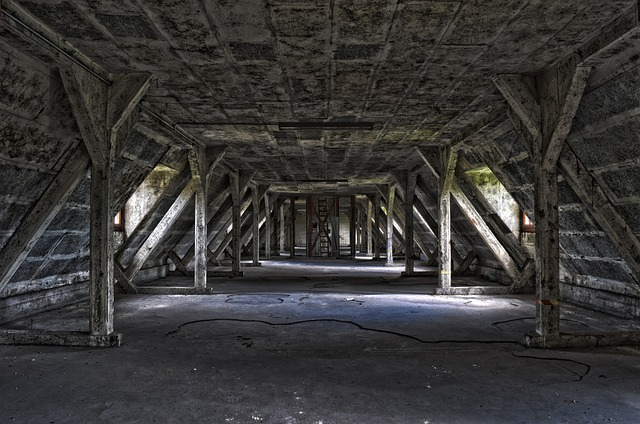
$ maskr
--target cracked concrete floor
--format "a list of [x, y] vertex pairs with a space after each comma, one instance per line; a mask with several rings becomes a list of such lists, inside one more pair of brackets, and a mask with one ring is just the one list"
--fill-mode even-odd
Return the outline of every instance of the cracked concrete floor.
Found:
[[[533, 296], [429, 296], [436, 279], [399, 279], [399, 268], [343, 263], [326, 264], [300, 261], [292, 268], [285, 262], [266, 263], [260, 268], [247, 268], [243, 278], [209, 280], [218, 294], [206, 296], [119, 296], [116, 301], [116, 330], [124, 334], [124, 346], [112, 349], [23, 346], [0, 346], [0, 422], [61, 423], [125, 422], [288, 423], [633, 423], [640, 422], [640, 350], [629, 348], [586, 350], [531, 350], [520, 345], [524, 333], [534, 328]], [[87, 304], [79, 304], [4, 325], [11, 328], [86, 330]], [[614, 331], [638, 329], [640, 324], [566, 305], [563, 311], [563, 331]], [[184, 283], [184, 279], [170, 278], [157, 284]]]

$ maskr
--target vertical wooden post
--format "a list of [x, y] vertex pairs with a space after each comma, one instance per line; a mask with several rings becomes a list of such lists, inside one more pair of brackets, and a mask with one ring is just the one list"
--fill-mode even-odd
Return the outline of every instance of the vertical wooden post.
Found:
[[356, 213], [357, 213], [355, 201], [355, 196], [352, 195], [350, 198], [350, 256], [355, 259], [356, 253]]
[[194, 275], [194, 288], [202, 290], [206, 288], [208, 259], [207, 254], [207, 196], [207, 167], [206, 152], [198, 148], [197, 150], [189, 152], [189, 160], [192, 173], [192, 177], [195, 182], [195, 205], [194, 226], [195, 240]]
[[290, 199], [291, 204], [290, 207], [290, 257], [292, 260], [295, 256], [296, 233], [295, 229], [296, 211], [295, 201], [295, 197], [292, 196]]
[[313, 255], [312, 236], [313, 229], [312, 226], [312, 220], [313, 212], [312, 214], [313, 206], [313, 200], [311, 195], [307, 195], [306, 200], [306, 253], [307, 257], [311, 257]]
[[371, 256], [373, 253], [373, 246], [372, 223], [373, 218], [374, 220], [373, 211], [373, 204], [367, 196], [367, 220], [366, 218], [367, 226], [366, 240], [367, 244], [367, 255]]
[[514, 111], [529, 131], [533, 140], [532, 154], [534, 163], [535, 177], [534, 181], [536, 240], [536, 332], [544, 339], [558, 337], [560, 333], [560, 300], [558, 194], [557, 169], [558, 161], [592, 69], [581, 65], [575, 66], [572, 56], [568, 61], [557, 65], [535, 77], [523, 76], [496, 77], [494, 82]]
[[451, 289], [452, 267], [451, 236], [451, 190], [457, 159], [457, 153], [451, 150], [449, 146], [444, 146], [440, 148], [440, 155], [441, 169], [439, 183], [439, 268], [439, 288], [444, 291]]
[[271, 210], [271, 202], [269, 193], [266, 193], [264, 197], [265, 207], [265, 219], [266, 217], [265, 224], [265, 260], [271, 260], [271, 236], [272, 228], [271, 221], [272, 217]]
[[113, 184], [111, 170], [111, 166], [92, 164], [91, 169], [90, 208], [90, 247], [91, 251], [90, 262], [90, 332], [94, 335], [110, 335], [114, 329], [114, 312], [113, 305], [114, 299], [113, 268], [114, 264], [113, 239], [113, 217], [110, 203]]
[[560, 314], [559, 299], [560, 295], [559, 260], [559, 231], [557, 202], [558, 196], [557, 174], [555, 170], [551, 171], [541, 167], [538, 159], [535, 165], [536, 170], [535, 181], [535, 213], [536, 235], [535, 239], [536, 251], [536, 310], [537, 314], [536, 327], [537, 333], [543, 336], [559, 336]]
[[405, 225], [404, 229], [405, 247], [405, 271], [408, 275], [414, 272], [415, 259], [414, 244], [414, 217], [413, 208], [417, 178], [417, 175], [408, 172], [406, 176], [405, 187]]
[[[374, 199], [374, 225], [375, 233], [377, 234], [379, 230], [380, 224], [380, 212], [381, 208], [380, 201], [380, 194], [376, 193]], [[381, 254], [381, 249], [380, 242], [377, 237], [373, 236], [374, 244], [374, 260], [380, 260]]]
[[362, 207], [357, 208], [357, 216], [358, 220], [357, 224], [358, 234], [358, 241], [359, 239], [358, 246], [359, 252], [363, 253], [366, 252], [366, 230], [365, 226], [366, 220], [366, 210]]
[[114, 295], [113, 291], [114, 275], [113, 214], [111, 203], [113, 188], [112, 171], [118, 147], [118, 135], [152, 82], [153, 78], [152, 74], [134, 73], [123, 75], [116, 75], [110, 87], [98, 80], [78, 66], [73, 65], [69, 68], [61, 67], [60, 74], [70, 105], [91, 160], [90, 211], [90, 310], [89, 327], [92, 335], [108, 335], [113, 333], [113, 307]]
[[387, 254], [386, 265], [391, 266], [393, 265], [393, 241], [394, 219], [394, 214], [395, 192], [396, 187], [394, 184], [390, 184], [388, 188], [387, 203], [387, 229], [386, 233], [387, 239]]
[[254, 266], [258, 266], [259, 264], [260, 241], [259, 228], [260, 201], [257, 184], [254, 184], [251, 189], [252, 191], [253, 221], [252, 219], [253, 245], [253, 253], [252, 257]]
[[279, 220], [278, 218], [279, 224], [279, 254], [285, 251], [286, 226], [285, 228], [285, 199], [281, 198], [278, 202], [279, 205], [278, 210]]
[[335, 194], [333, 203], [334, 209], [333, 214], [331, 218], [332, 226], [332, 256], [335, 258], [339, 258], [341, 254], [340, 249], [340, 197]]
[[241, 204], [239, 182], [239, 175], [233, 172], [229, 174], [231, 187], [232, 205], [232, 272], [235, 276], [240, 274], [241, 255], [241, 248], [240, 244], [241, 240]]

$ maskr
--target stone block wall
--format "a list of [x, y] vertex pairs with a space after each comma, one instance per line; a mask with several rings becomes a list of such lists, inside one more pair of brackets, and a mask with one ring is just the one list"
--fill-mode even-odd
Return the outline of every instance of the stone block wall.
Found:
[[[0, 40], [0, 173], [2, 180], [0, 187], [0, 249], [4, 248], [12, 235], [34, 206], [75, 149], [82, 141], [54, 60], [41, 52], [33, 51], [33, 46], [3, 31]], [[87, 174], [75, 188], [53, 220], [40, 237], [0, 294], [0, 322], [5, 322], [88, 298], [89, 262], [89, 214], [90, 174], [88, 169]], [[121, 139], [114, 169], [115, 184], [112, 205], [114, 211], [120, 209], [125, 201], [156, 165], [169, 147], [143, 135], [134, 129], [134, 123], [130, 122]]]
[[[583, 164], [593, 180], [593, 184], [602, 188], [611, 202], [636, 234], [640, 234], [640, 188], [640, 98], [637, 87], [640, 77], [640, 67], [626, 63], [624, 72], [614, 71], [608, 79], [598, 75], [598, 83], [587, 87], [574, 120], [572, 128], [564, 148], [569, 149]], [[562, 280], [561, 293], [563, 300], [621, 316], [640, 317], [638, 276], [634, 276], [609, 234], [602, 230], [587, 208], [560, 172], [559, 177], [559, 213]], [[502, 137], [478, 147], [475, 152], [491, 169], [529, 217], [533, 219], [533, 190], [534, 172], [527, 146], [531, 144], [528, 134], [515, 116], [511, 116], [515, 129]]]
[[[0, 187], [0, 249], [5, 248], [7, 241], [38, 200], [77, 144], [81, 141], [60, 80], [45, 58], [25, 54], [23, 50], [0, 41], [0, 173], [2, 180]], [[0, 323], [29, 315], [42, 310], [88, 297], [88, 182], [88, 177], [79, 185], [33, 248], [30, 254], [0, 293]]]

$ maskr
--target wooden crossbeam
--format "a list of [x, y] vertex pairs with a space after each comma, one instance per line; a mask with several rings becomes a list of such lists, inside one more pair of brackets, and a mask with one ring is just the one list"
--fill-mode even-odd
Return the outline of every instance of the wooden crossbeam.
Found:
[[118, 135], [118, 132], [125, 122], [136, 108], [152, 83], [157, 79], [151, 73], [142, 72], [140, 73], [116, 74], [109, 88], [107, 110], [107, 125], [111, 131], [112, 143], [115, 144], [115, 139]]
[[168, 259], [170, 259], [176, 267], [177, 270], [181, 273], [186, 276], [190, 275], [191, 273], [180, 257], [172, 250], [170, 250], [168, 254]]
[[127, 294], [138, 294], [138, 289], [136, 284], [127, 277], [125, 272], [119, 262], [114, 261], [114, 275], [117, 282], [123, 289]]
[[173, 203], [172, 205], [145, 241], [136, 254], [126, 271], [127, 277], [131, 280], [143, 266], [146, 261], [160, 245], [161, 241], [168, 233], [174, 224], [178, 219], [195, 193], [197, 182], [195, 179], [191, 179]]
[[514, 111], [534, 138], [539, 137], [541, 132], [541, 113], [535, 81], [535, 78], [531, 76], [502, 74], [494, 77], [493, 82]]
[[457, 182], [453, 182], [451, 192], [459, 207], [467, 218], [474, 226], [478, 234], [509, 276], [513, 282], [519, 281], [521, 275], [519, 267], [509, 254], [502, 244], [488, 226], [482, 217], [471, 202], [460, 188]]
[[[59, 71], [70, 104], [84, 143], [91, 159], [91, 163], [95, 166], [105, 167], [108, 160], [105, 147], [106, 139], [106, 128], [105, 123], [100, 123], [93, 112], [96, 105], [88, 103], [91, 98], [85, 98], [84, 93], [94, 91], [89, 88], [83, 88], [77, 78], [77, 73], [71, 68], [61, 67]], [[106, 91], [105, 89], [102, 97], [106, 96]], [[103, 97], [102, 101], [107, 101]]]
[[467, 253], [467, 254], [458, 267], [454, 272], [455, 275], [462, 275], [466, 272], [473, 262], [477, 257], [477, 254], [472, 250]]
[[[560, 109], [557, 113], [557, 119], [552, 120], [550, 134], [547, 141], [545, 132], [549, 131], [543, 125], [543, 145], [539, 148], [543, 153], [543, 161], [542, 166], [546, 169], [550, 170], [555, 168], [566, 139], [570, 131], [572, 123], [583, 95], [592, 67], [588, 67], [578, 66], [573, 73], [570, 85], [564, 99], [558, 99], [561, 103]], [[551, 92], [560, 91], [557, 87], [560, 76], [556, 74], [546, 82], [550, 85], [544, 92]], [[552, 70], [552, 74], [561, 70]], [[547, 119], [542, 121], [544, 124]]]

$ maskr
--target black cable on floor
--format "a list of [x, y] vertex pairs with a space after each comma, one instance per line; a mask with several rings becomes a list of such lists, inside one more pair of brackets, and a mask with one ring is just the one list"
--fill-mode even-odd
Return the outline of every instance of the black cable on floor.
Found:
[[223, 321], [249, 323], [259, 323], [274, 326], [288, 326], [308, 323], [325, 322], [332, 322], [352, 325], [364, 331], [368, 331], [392, 335], [409, 339], [422, 344], [444, 344], [448, 343], [459, 344], [508, 344], [517, 345], [525, 347], [524, 343], [515, 341], [489, 340], [458, 340], [454, 339], [444, 340], [424, 340], [418, 337], [411, 335], [394, 331], [366, 327], [353, 321], [327, 318], [325, 319], [314, 319], [297, 321], [282, 323], [275, 323], [262, 320], [242, 319], [220, 318], [207, 319], [191, 321], [180, 325], [177, 329], [166, 333], [165, 337], [178, 333], [184, 327], [188, 325], [206, 322], [212, 322]]
[[540, 360], [555, 361], [568, 362], [583, 366], [586, 368], [586, 372], [582, 374], [575, 373], [575, 372], [564, 367], [562, 367], [566, 369], [578, 377], [577, 381], [581, 381], [586, 375], [588, 375], [591, 369], [591, 366], [585, 363], [578, 361], [570, 359], [553, 357], [542, 357], [527, 355], [519, 355], [515, 353], [512, 353], [512, 356], [519, 358]]

